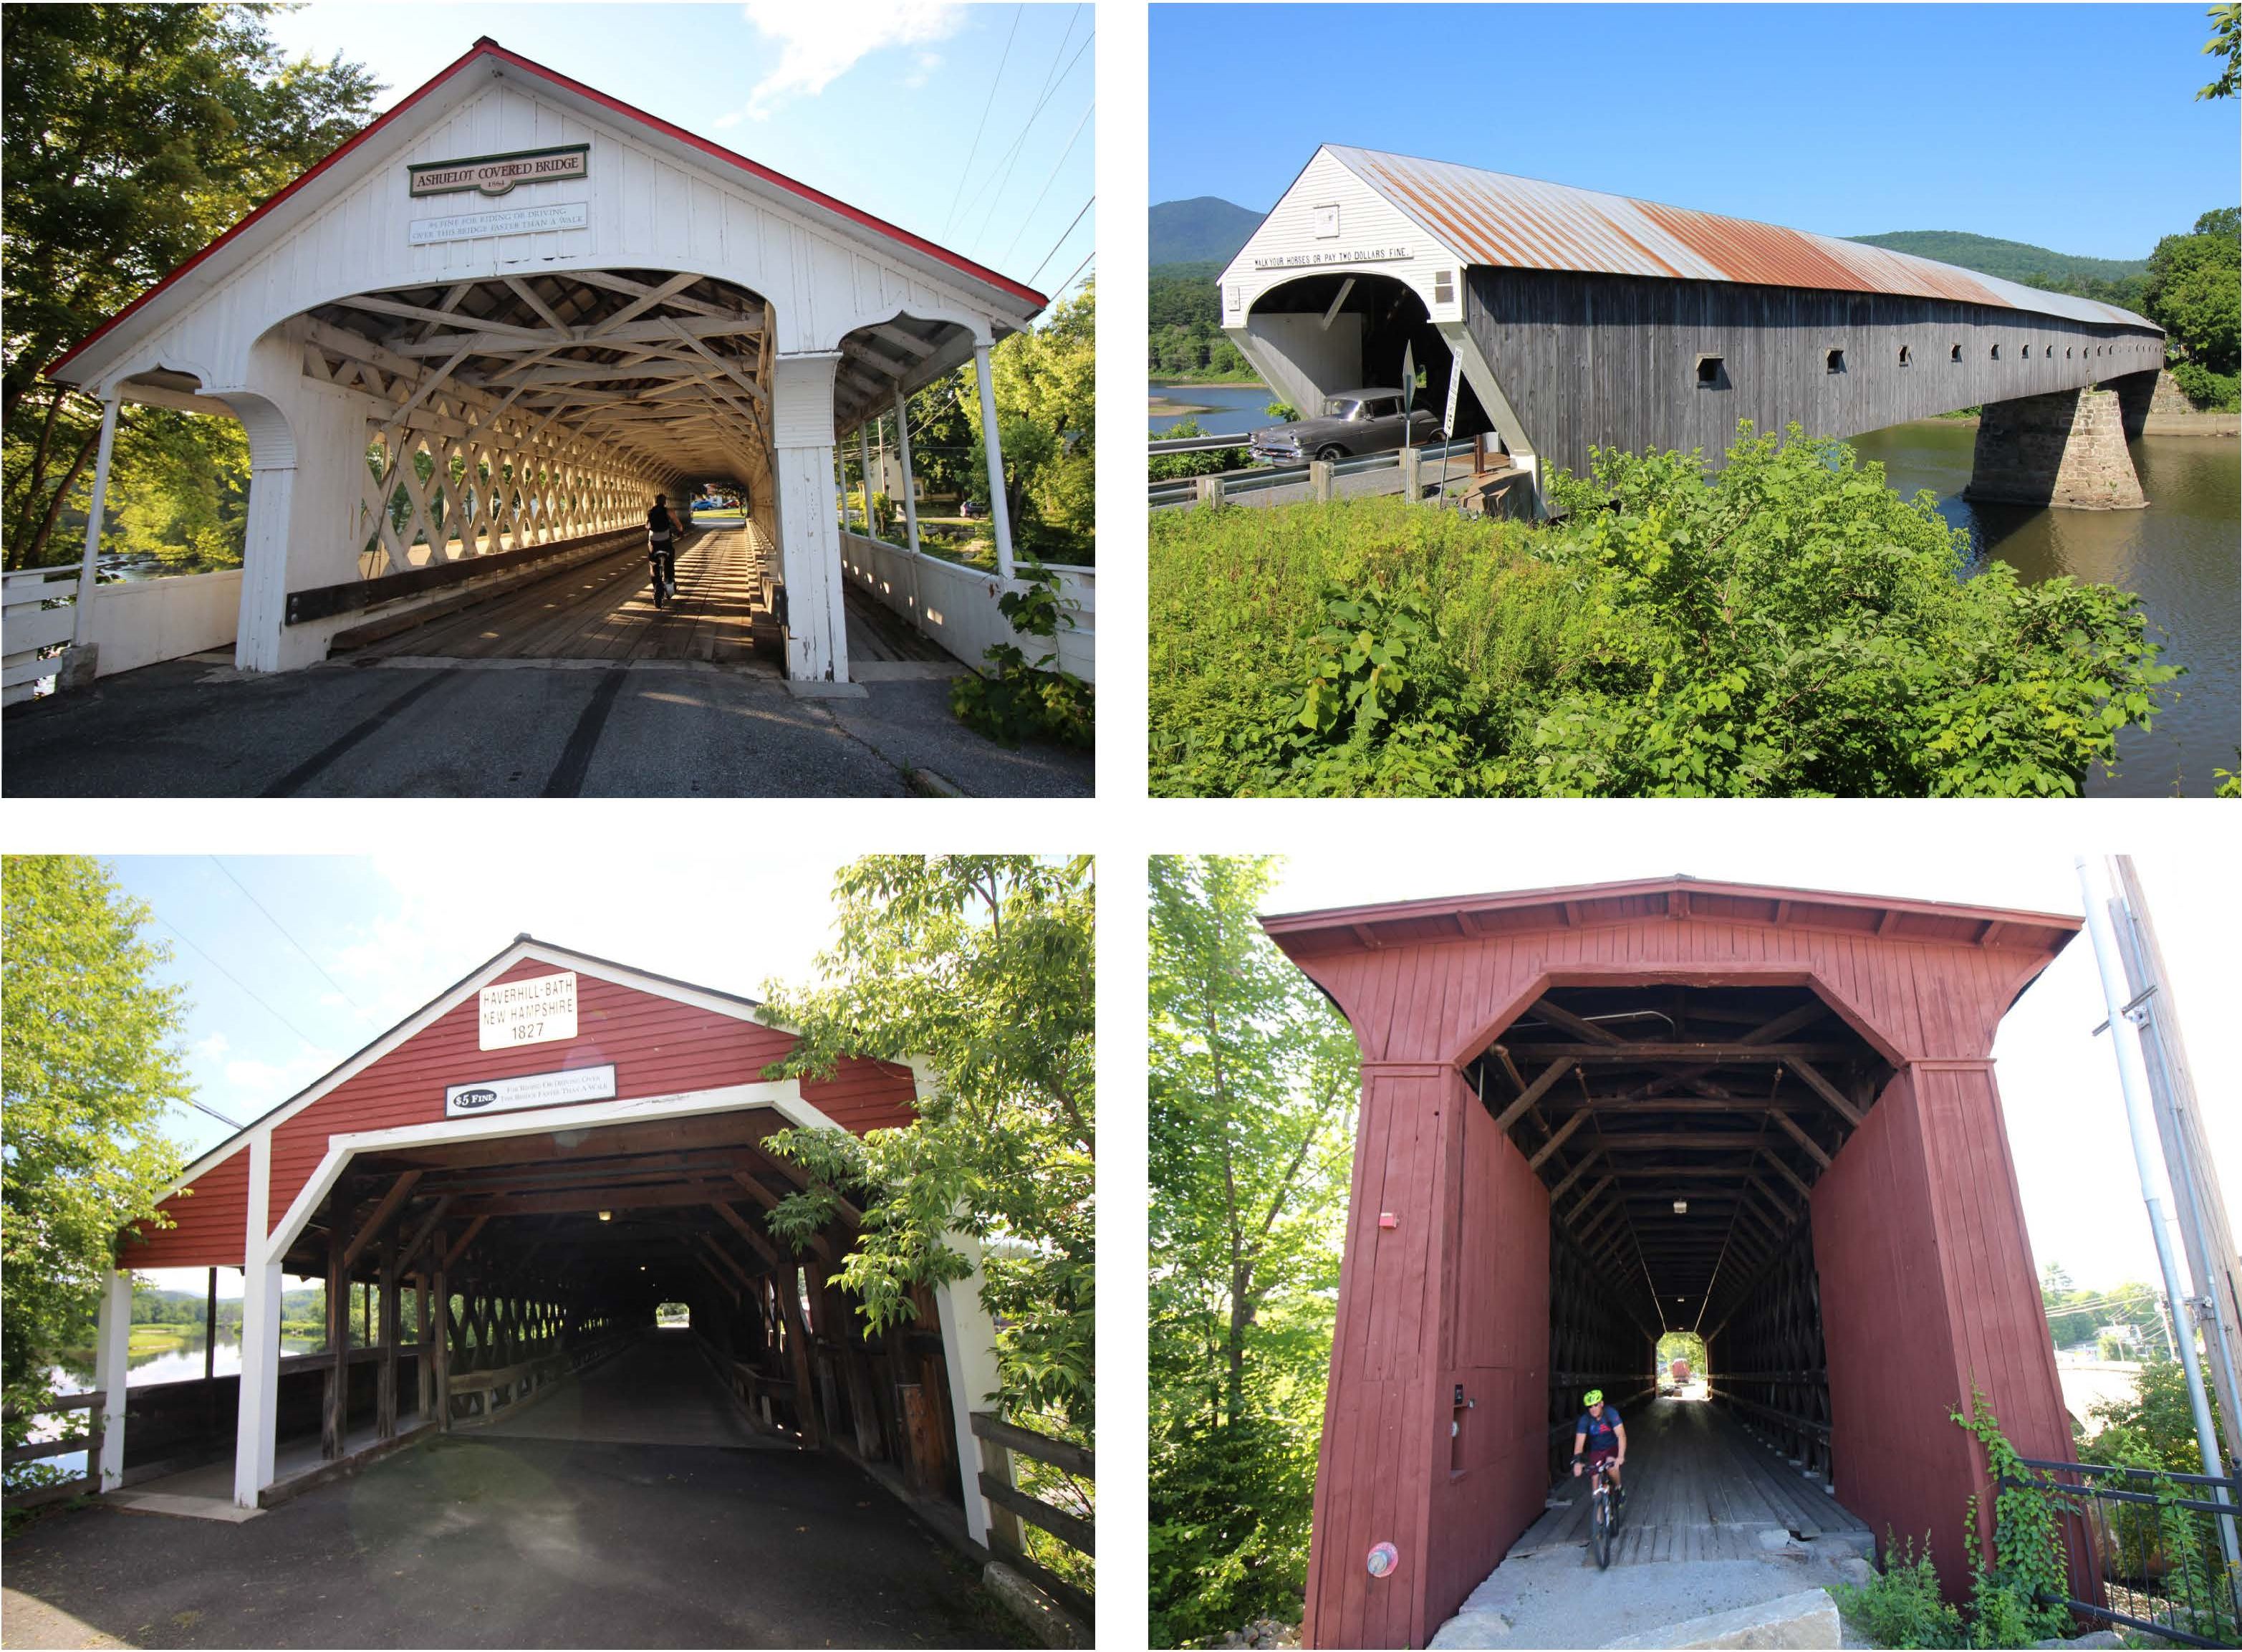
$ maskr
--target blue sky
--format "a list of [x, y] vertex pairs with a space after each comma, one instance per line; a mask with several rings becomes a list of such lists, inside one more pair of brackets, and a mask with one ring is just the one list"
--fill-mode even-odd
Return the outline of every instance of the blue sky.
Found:
[[380, 107], [400, 99], [487, 35], [513, 50], [1058, 297], [1059, 286], [1094, 245], [1095, 209], [1068, 230], [1094, 190], [1094, 43], [1091, 5], [957, 5], [919, 0], [759, 0], [746, 5], [312, 4], [268, 22], [286, 50], [362, 62], [389, 86]]
[[2111, 5], [1446, 5], [1151, 6], [1150, 201], [1212, 195], [1265, 212], [1323, 142], [1383, 149], [1842, 236], [1916, 229], [1963, 230], [2098, 258], [2145, 258], [2159, 235], [2186, 230], [2205, 210], [2237, 204], [2241, 101], [2192, 102], [2217, 69], [2199, 50], [2211, 32], [2202, 3]]

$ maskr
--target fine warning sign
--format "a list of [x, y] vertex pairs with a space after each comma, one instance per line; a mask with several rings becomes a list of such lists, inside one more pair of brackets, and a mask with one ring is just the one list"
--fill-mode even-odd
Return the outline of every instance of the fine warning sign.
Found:
[[573, 970], [482, 988], [480, 997], [480, 1049], [486, 1051], [574, 1038], [577, 1035], [577, 976]]

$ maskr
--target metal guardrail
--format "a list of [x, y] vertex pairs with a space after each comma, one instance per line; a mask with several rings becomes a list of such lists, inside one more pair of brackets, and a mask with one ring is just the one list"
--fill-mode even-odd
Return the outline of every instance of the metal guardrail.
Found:
[[[2242, 1642], [2242, 1578], [2228, 1571], [2220, 1528], [2242, 1518], [2242, 1478], [2179, 1474], [2159, 1474], [2131, 1467], [2026, 1459], [2026, 1478], [2004, 1477], [2003, 1487], [2025, 1487], [2044, 1494], [2056, 1508], [2059, 1534], [2070, 1560], [2071, 1587], [2104, 1596], [2098, 1602], [2067, 1595], [2059, 1602], [2081, 1617], [2141, 1631], [2180, 1645], [2228, 1648]], [[2159, 1496], [2158, 1481], [2183, 1494]]]
[[1010, 1459], [1014, 1452], [1084, 1479], [1096, 1479], [1092, 1450], [1008, 1423], [989, 1411], [970, 1413], [970, 1427], [980, 1446], [979, 1490], [990, 1505], [990, 1550], [1088, 1622], [1096, 1621], [1093, 1595], [1027, 1556], [1020, 1521], [1024, 1519], [1088, 1557], [1095, 1554], [1094, 1521], [1020, 1491], [1014, 1484]]
[[1250, 433], [1238, 433], [1232, 435], [1213, 435], [1177, 439], [1153, 439], [1149, 441], [1148, 452], [1154, 455], [1206, 451], [1219, 451], [1231, 448], [1245, 449], [1250, 444]]
[[[1218, 473], [1226, 501], [1278, 488], [1308, 484], [1312, 474], [1313, 462], [1288, 465], [1260, 465]], [[1157, 510], [1195, 504], [1199, 497], [1200, 477], [1187, 477], [1148, 482], [1148, 508]], [[1333, 480], [1386, 470], [1400, 470], [1403, 450], [1398, 449], [1331, 462]], [[1471, 459], [1477, 447], [1474, 439], [1415, 448], [1420, 464], [1438, 467], [1444, 460]], [[1212, 445], [1218, 447], [1244, 445], [1218, 441]]]

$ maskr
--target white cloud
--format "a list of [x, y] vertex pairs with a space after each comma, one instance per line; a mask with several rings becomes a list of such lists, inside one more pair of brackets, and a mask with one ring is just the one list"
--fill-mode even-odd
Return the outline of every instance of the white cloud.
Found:
[[255, 1115], [276, 1105], [334, 1066], [341, 1057], [335, 1051], [309, 1050], [279, 1064], [251, 1058], [226, 1062], [224, 1078], [239, 1100], [235, 1106], [222, 1109], [238, 1118]]
[[[813, 5], [796, 0], [748, 0], [742, 12], [767, 45], [776, 47], [777, 57], [753, 88], [746, 106], [718, 118], [715, 124], [725, 128], [747, 118], [767, 119], [779, 104], [793, 97], [815, 96], [872, 52], [890, 46], [924, 45], [952, 36], [964, 21], [963, 7], [940, 0], [822, 0]], [[922, 50], [916, 60], [917, 84], [939, 57]]]
[[222, 1058], [231, 1047], [230, 1040], [223, 1031], [214, 1031], [206, 1038], [195, 1044], [193, 1047], [196, 1053], [206, 1060], [215, 1062]]

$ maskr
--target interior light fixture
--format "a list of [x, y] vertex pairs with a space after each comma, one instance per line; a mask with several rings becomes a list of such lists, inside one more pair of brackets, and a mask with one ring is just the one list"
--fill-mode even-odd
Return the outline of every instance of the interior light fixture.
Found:
[[1675, 1214], [1681, 1215], [1686, 1214], [1688, 1211], [1688, 1201], [1684, 1199], [1675, 1199], [1672, 1207]]
[[598, 1220], [603, 1223], [611, 1221], [611, 1212], [603, 1210], [597, 1212]]

